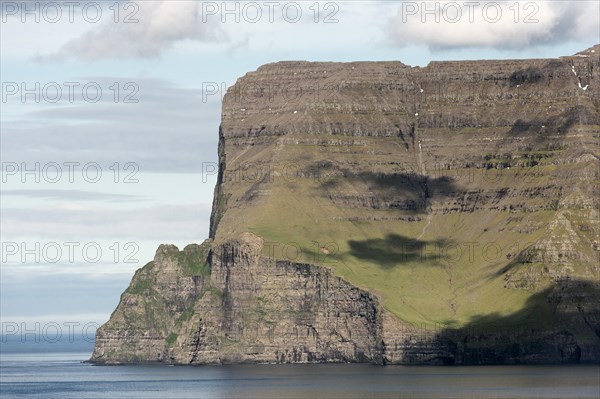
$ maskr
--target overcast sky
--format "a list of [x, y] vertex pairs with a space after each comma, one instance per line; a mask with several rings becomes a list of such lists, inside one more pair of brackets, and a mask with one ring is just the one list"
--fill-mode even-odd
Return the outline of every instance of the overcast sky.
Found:
[[0, 1], [1, 30], [0, 35], [2, 96], [0, 153], [2, 158], [0, 308], [3, 327], [8, 323], [102, 323], [107, 320], [136, 269], [150, 261], [159, 243], [173, 243], [180, 247], [206, 239], [214, 184], [221, 95], [237, 78], [263, 64], [283, 60], [337, 61], [396, 60], [415, 66], [442, 59], [490, 59], [555, 57], [576, 53], [599, 42], [598, 1], [399, 2], [383, 1], [229, 2], [162, 1], [117, 2]]

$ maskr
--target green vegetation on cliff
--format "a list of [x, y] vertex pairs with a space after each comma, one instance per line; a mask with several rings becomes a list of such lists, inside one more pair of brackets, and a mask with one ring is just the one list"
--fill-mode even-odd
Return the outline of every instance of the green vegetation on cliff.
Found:
[[[564, 277], [600, 280], [595, 243], [598, 239], [598, 140], [600, 132], [596, 93], [579, 91], [572, 65], [590, 81], [596, 79], [597, 58], [553, 61], [435, 63], [413, 72], [400, 63], [363, 64], [283, 63], [266, 66], [238, 81], [225, 96], [220, 148], [221, 160], [228, 160], [222, 171], [213, 213], [217, 211], [219, 223], [213, 229], [215, 242], [224, 242], [248, 230], [266, 240], [263, 256], [326, 266], [355, 285], [379, 295], [385, 308], [404, 320], [415, 325], [458, 327], [487, 320], [486, 315], [494, 315], [508, 322], [507, 329], [521, 325], [556, 326], [558, 322], [544, 301], [529, 300]], [[300, 76], [311, 76], [315, 84], [292, 101], [276, 95], [261, 102], [243, 101], [245, 87], [261, 87], [274, 79], [283, 86], [308, 82]], [[337, 88], [317, 100], [310, 89], [314, 86]], [[522, 78], [535, 72], [536, 79]]]

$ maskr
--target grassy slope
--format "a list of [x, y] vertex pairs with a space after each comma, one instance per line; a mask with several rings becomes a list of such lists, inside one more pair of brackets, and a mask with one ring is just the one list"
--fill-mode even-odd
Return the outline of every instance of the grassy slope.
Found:
[[[396, 138], [363, 138], [368, 144], [362, 148], [350, 147], [351, 151], [335, 154], [346, 147], [314, 145], [252, 147], [240, 153], [234, 162], [239, 164], [270, 161], [275, 175], [259, 184], [242, 179], [225, 184], [225, 190], [233, 198], [247, 198], [243, 205], [230, 204], [217, 234], [222, 237], [245, 231], [251, 231], [261, 236], [269, 243], [278, 243], [273, 252], [265, 250], [264, 255], [326, 265], [356, 285], [376, 293], [383, 299], [384, 306], [402, 319], [415, 324], [461, 326], [481, 315], [494, 314], [506, 316], [522, 308], [532, 293], [522, 289], [506, 289], [503, 270], [510, 262], [507, 256], [514, 256], [529, 243], [533, 243], [548, 233], [547, 226], [555, 217], [557, 211], [518, 212], [479, 210], [471, 213], [459, 212], [433, 215], [430, 224], [425, 211], [376, 210], [336, 205], [328, 196], [329, 192], [362, 194], [369, 183], [344, 176], [334, 175], [318, 180], [312, 176], [296, 177], [292, 174], [285, 178], [276, 174], [284, 170], [283, 165], [292, 165], [286, 171], [306, 170], [317, 161], [336, 160], [348, 165], [372, 165], [383, 159], [381, 154], [399, 154], [405, 168], [419, 167], [419, 159], [403, 150]], [[498, 187], [522, 188], [547, 185], [554, 167], [547, 161], [545, 167], [536, 169], [542, 174], [528, 181], [508, 174], [492, 184]], [[477, 173], [474, 179], [457, 185], [462, 189], [491, 186]], [[402, 245], [418, 237], [425, 242], [422, 255]], [[537, 323], [551, 323], [551, 314], [538, 310], [533, 316]], [[555, 199], [533, 197], [525, 201], [530, 206], [545, 204]], [[421, 221], [385, 220], [364, 220], [370, 218], [393, 219], [399, 216], [419, 216]], [[390, 172], [399, 165], [382, 165], [372, 167], [380, 172]], [[472, 260], [466, 243], [473, 243]], [[541, 264], [531, 263], [528, 268], [543, 268]], [[572, 217], [586, 218], [574, 210]], [[382, 187], [378, 194], [386, 194]], [[300, 256], [295, 248], [302, 248]]]

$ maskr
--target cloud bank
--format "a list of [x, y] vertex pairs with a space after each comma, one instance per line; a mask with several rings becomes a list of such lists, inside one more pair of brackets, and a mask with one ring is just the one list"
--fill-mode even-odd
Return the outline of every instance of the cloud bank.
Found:
[[[91, 162], [98, 162], [104, 169], [115, 162], [123, 163], [136, 162], [141, 172], [182, 173], [201, 173], [204, 162], [217, 162], [217, 147], [220, 112], [220, 95], [203, 96], [202, 89], [180, 88], [167, 81], [149, 78], [128, 78], [90, 77], [87, 81], [98, 85], [104, 92], [99, 102], [91, 103], [81, 98], [83, 82], [78, 88], [73, 103], [69, 102], [69, 96], [65, 90], [59, 103], [47, 104], [12, 120], [3, 121], [0, 151], [3, 162], [49, 163], [78, 162], [82, 165]], [[122, 89], [129, 82], [133, 82], [137, 91], [121, 90], [121, 102], [114, 103], [113, 92], [109, 89], [116, 81]], [[124, 95], [133, 93], [137, 103], [124, 103]], [[20, 103], [20, 96], [11, 96], [7, 104]]]
[[119, 21], [115, 23], [113, 12], [102, 24], [67, 42], [59, 49], [57, 53], [41, 57], [41, 60], [57, 60], [74, 57], [90, 60], [96, 60], [108, 58], [157, 58], [165, 51], [171, 48], [178, 42], [185, 40], [207, 42], [217, 42], [223, 40], [225, 36], [219, 25], [203, 22], [199, 10], [201, 2], [191, 1], [147, 1], [131, 3], [136, 7], [121, 12]]
[[519, 2], [491, 1], [403, 1], [385, 27], [385, 32], [388, 39], [394, 46], [427, 45], [432, 50], [440, 50], [458, 48], [488, 47], [502, 49], [511, 49], [528, 48], [533, 46], [558, 44], [578, 40], [599, 38], [599, 3], [594, 1], [569, 2], [557, 1], [523, 1]]

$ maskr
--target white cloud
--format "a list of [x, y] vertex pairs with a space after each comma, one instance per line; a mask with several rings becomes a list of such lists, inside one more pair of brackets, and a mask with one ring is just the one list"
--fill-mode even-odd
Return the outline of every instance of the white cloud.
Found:
[[212, 42], [224, 40], [224, 33], [218, 24], [204, 23], [199, 12], [200, 2], [192, 1], [145, 1], [133, 3], [140, 9], [134, 10], [129, 10], [128, 15], [137, 22], [125, 23], [123, 21], [115, 22], [112, 15], [99, 26], [93, 28], [82, 35], [67, 42], [54, 54], [38, 57], [42, 60], [64, 59], [70, 57], [76, 57], [89, 60], [95, 60], [107, 58], [156, 58], [179, 42], [187, 40], [194, 41]]
[[426, 2], [404, 1], [385, 28], [388, 38], [394, 45], [402, 47], [418, 44], [427, 45], [432, 49], [443, 49], [473, 47], [490, 47], [504, 49], [530, 48], [531, 46], [564, 43], [571, 41], [598, 38], [599, 28], [598, 18], [591, 17], [599, 15], [599, 3], [591, 1], [574, 2], [552, 1], [521, 2], [485, 1], [474, 2], [446, 1]]
[[17, 196], [37, 198], [46, 200], [59, 199], [59, 200], [67, 198], [71, 201], [107, 201], [111, 202], [134, 201], [137, 203], [147, 200], [147, 198], [140, 196], [115, 193], [107, 193], [79, 190], [66, 190], [44, 189], [36, 189], [30, 190], [18, 189], [14, 190], [10, 189], [1, 191], [3, 196]]
[[188, 204], [166, 205], [130, 210], [93, 208], [87, 209], [79, 209], [71, 207], [31, 209], [17, 208], [3, 208], [2, 213], [2, 225], [3, 243], [12, 240], [20, 242], [26, 237], [35, 237], [44, 238], [42, 242], [77, 240], [84, 242], [104, 239], [119, 238], [123, 241], [133, 240], [140, 241], [147, 240], [159, 242], [178, 242], [188, 243], [202, 241], [207, 235], [211, 203], [208, 197]]
[[73, 322], [80, 323], [77, 330], [87, 323], [104, 323], [119, 301], [119, 297], [130, 281], [133, 271], [123, 265], [118, 265], [128, 273], [109, 270], [104, 273], [101, 269], [92, 274], [86, 274], [79, 272], [62, 273], [51, 270], [40, 270], [30, 273], [24, 272], [14, 267], [7, 268], [3, 266], [0, 270], [1, 274], [0, 287], [2, 294], [2, 301], [0, 301], [0, 322], [5, 323], [17, 324], [26, 323], [31, 324], [28, 328], [33, 328], [36, 323], [40, 323], [42, 328], [45, 323], [56, 323]]
[[[20, 337], [20, 331], [15, 331], [14, 328], [22, 328], [31, 333], [29, 338], [32, 342], [35, 338], [32, 334], [36, 332], [41, 333], [42, 330], [48, 329], [48, 336], [54, 339], [57, 332], [53, 325], [58, 324], [61, 328], [60, 332], [66, 335], [69, 331], [69, 326], [71, 326], [71, 331], [79, 331], [83, 325], [90, 324], [90, 338], [94, 331], [92, 324], [96, 324], [96, 327], [105, 322], [107, 317], [106, 313], [88, 313], [68, 314], [46, 314], [38, 316], [3, 316], [0, 320], [4, 330], [1, 332], [9, 332], [13, 335]], [[27, 325], [23, 328], [21, 324]], [[11, 323], [11, 326], [6, 325]]]
[[[62, 165], [64, 161], [84, 163], [95, 162], [105, 166], [118, 162], [122, 163], [135, 162], [141, 171], [178, 172], [200, 172], [204, 162], [217, 162], [217, 145], [221, 103], [219, 93], [204, 97], [201, 89], [177, 87], [166, 81], [148, 78], [111, 78], [91, 77], [80, 84], [73, 102], [69, 104], [69, 94], [64, 88], [60, 103], [52, 104], [42, 103], [34, 111], [3, 121], [0, 151], [4, 162], [57, 162]], [[81, 87], [91, 81], [99, 86], [103, 94], [98, 103], [85, 102], [81, 97]], [[124, 103], [124, 96], [134, 91], [121, 89], [121, 100], [115, 104], [111, 88], [117, 81], [120, 88], [132, 81], [137, 89], [133, 98], [139, 103]], [[24, 109], [20, 96], [12, 96], [5, 105], [17, 104]], [[220, 86], [220, 82], [210, 82]]]

